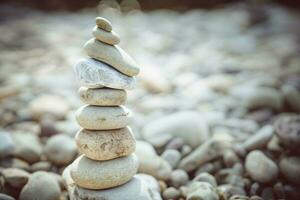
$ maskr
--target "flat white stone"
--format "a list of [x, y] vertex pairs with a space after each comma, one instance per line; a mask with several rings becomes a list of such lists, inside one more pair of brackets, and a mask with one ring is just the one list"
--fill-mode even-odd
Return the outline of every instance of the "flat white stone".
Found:
[[130, 77], [121, 73], [112, 67], [100, 61], [90, 58], [86, 58], [88, 59], [82, 59], [74, 66], [75, 74], [77, 78], [83, 86], [85, 86], [91, 88], [101, 88], [105, 86], [106, 87], [118, 89], [132, 89], [134, 88], [136, 84], [136, 80], [134, 77]]
[[78, 109], [76, 113], [76, 119], [77, 121], [80, 126], [86, 129], [93, 130], [106, 130], [117, 129], [126, 127], [129, 123], [131, 119], [131, 111], [125, 107], [123, 106], [97, 106], [85, 105]]
[[106, 88], [102, 88], [96, 89], [84, 87], [80, 87], [78, 92], [81, 100], [85, 103], [90, 105], [105, 106], [115, 106], [125, 104], [126, 98], [127, 98], [127, 94], [125, 90], [114, 89]]
[[119, 43], [120, 43], [120, 39], [117, 33], [113, 32], [115, 31], [108, 32], [95, 26], [93, 30], [93, 36], [98, 40], [107, 44], [111, 45], [115, 45]]

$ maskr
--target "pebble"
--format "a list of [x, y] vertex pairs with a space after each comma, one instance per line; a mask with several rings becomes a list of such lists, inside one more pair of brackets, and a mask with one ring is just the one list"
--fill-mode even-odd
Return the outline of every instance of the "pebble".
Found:
[[36, 135], [29, 133], [27, 133], [20, 132], [12, 134], [13, 140], [15, 144], [15, 149], [14, 154], [15, 156], [24, 160], [28, 162], [29, 163], [33, 163], [39, 161], [42, 153], [42, 146], [37, 135]]
[[300, 133], [299, 135], [300, 127], [300, 116], [298, 115], [294, 116], [282, 116], [277, 119], [274, 125], [275, 127], [276, 133], [279, 139], [281, 144], [283, 144], [286, 148], [298, 150], [298, 148], [300, 144]]
[[295, 87], [288, 85], [290, 86], [284, 86], [282, 89], [285, 99], [285, 100], [290, 107], [291, 107], [294, 112], [300, 112], [300, 103], [299, 105], [300, 99], [300, 93]]
[[167, 162], [156, 154], [154, 147], [150, 144], [144, 141], [137, 141], [136, 146], [136, 152], [135, 152], [139, 159], [139, 172], [142, 173], [148, 174], [153, 176], [159, 180], [168, 180], [171, 175], [172, 169], [168, 162]]
[[210, 184], [214, 187], [217, 187], [217, 183], [215, 177], [208, 173], [204, 172], [199, 174], [192, 180], [195, 181], [202, 182], [206, 182]]
[[170, 185], [175, 187], [178, 188], [181, 186], [185, 185], [187, 184], [189, 180], [189, 176], [188, 175], [185, 171], [180, 169], [175, 169], [177, 170], [172, 171], [170, 178]]
[[58, 183], [51, 175], [46, 172], [39, 171], [41, 172], [36, 172], [31, 175], [27, 183], [23, 188], [20, 194], [19, 200], [40, 200], [42, 196], [42, 200], [56, 200], [60, 198], [61, 190], [60, 192], [60, 187]]
[[159, 142], [160, 143], [165, 143], [174, 137], [180, 138], [187, 144], [194, 148], [203, 143], [208, 137], [208, 126], [204, 120], [199, 113], [191, 111], [180, 111], [182, 112], [177, 112], [157, 119], [147, 123], [142, 131], [142, 136], [149, 142], [154, 145]]
[[93, 30], [93, 36], [100, 42], [102, 42], [109, 45], [116, 45], [120, 43], [120, 38], [118, 34], [113, 31], [108, 32], [95, 26]]
[[137, 157], [133, 154], [129, 156], [120, 158], [106, 161], [95, 161], [88, 158], [83, 155], [77, 158], [72, 164], [70, 170], [71, 176], [74, 181], [78, 186], [89, 189], [104, 189], [118, 186], [124, 184], [130, 180], [136, 173], [138, 169], [138, 161]]
[[174, 149], [179, 151], [183, 146], [184, 145], [184, 141], [180, 138], [175, 138], [171, 139], [169, 143], [168, 142], [165, 148], [166, 149]]
[[250, 200], [250, 198], [246, 196], [240, 195], [235, 195], [229, 198], [231, 199], [228, 200]]
[[6, 183], [7, 183], [11, 186], [15, 188], [22, 188], [27, 182], [29, 178], [30, 174], [24, 170], [16, 168], [6, 168], [1, 172], [4, 178]]
[[15, 198], [10, 196], [6, 194], [0, 193], [0, 199], [3, 200], [17, 200]]
[[52, 136], [47, 142], [44, 148], [44, 151], [47, 158], [50, 162], [54, 164], [59, 166], [63, 166], [68, 164], [72, 162], [75, 157], [77, 153], [76, 146], [74, 140], [68, 136], [63, 134], [57, 134], [59, 135]]
[[229, 143], [219, 140], [214, 139], [210, 139], [191, 152], [191, 153], [182, 159], [179, 165], [179, 168], [183, 169], [189, 172], [194, 170], [207, 162], [211, 161], [221, 156], [225, 149], [228, 149], [230, 145]]
[[76, 119], [79, 125], [84, 128], [86, 129], [95, 130], [104, 130], [117, 129], [126, 127], [129, 123], [131, 119], [131, 111], [125, 107], [124, 106], [106, 107], [95, 106], [85, 105], [78, 109], [76, 113]]
[[230, 94], [243, 102], [245, 106], [249, 108], [250, 109], [266, 108], [271, 108], [278, 111], [282, 108], [283, 102], [283, 98], [281, 94], [275, 89], [268, 87], [262, 87], [244, 85], [240, 85], [233, 87], [232, 90], [231, 89]]
[[166, 189], [162, 192], [164, 193], [162, 194], [164, 199], [168, 200], [172, 200], [177, 199], [179, 198], [181, 194], [180, 191], [179, 192], [176, 188], [172, 187], [170, 187]]
[[274, 129], [273, 126], [269, 125], [265, 125], [254, 134], [245, 141], [242, 145], [247, 151], [255, 150], [256, 149], [260, 149], [266, 146], [271, 139], [274, 133]]
[[102, 17], [96, 17], [95, 21], [97, 26], [101, 29], [106, 30], [104, 31], [111, 32], [112, 30], [112, 25], [110, 21]]
[[139, 72], [139, 68], [138, 66], [132, 58], [124, 51], [119, 47], [117, 45], [111, 46], [96, 40], [97, 39], [91, 39], [85, 43], [84, 48], [84, 49], [89, 57], [96, 59], [105, 63], [106, 63], [122, 73], [128, 76], [134, 76], [138, 74]]
[[30, 102], [29, 107], [30, 110], [32, 114], [32, 117], [37, 120], [41, 119], [44, 116], [49, 115], [55, 117], [55, 119], [64, 119], [68, 112], [70, 108], [67, 102], [60, 96], [46, 94], [48, 95], [42, 95], [36, 98], [32, 101]]
[[78, 92], [81, 100], [83, 102], [90, 105], [103, 106], [116, 106], [120, 105], [125, 104], [126, 98], [127, 95], [125, 90], [113, 89], [107, 88], [95, 89], [84, 87], [80, 87]]
[[255, 181], [262, 183], [267, 183], [276, 180], [276, 179], [278, 175], [278, 168], [276, 164], [262, 152], [258, 150], [254, 150], [249, 153], [246, 158], [245, 165], [246, 170], [249, 174], [251, 178]]
[[283, 176], [288, 180], [293, 183], [300, 184], [300, 157], [290, 156], [292, 157], [284, 157], [280, 160], [279, 165], [280, 171]]
[[135, 140], [132, 133], [131, 129], [129, 127], [125, 127], [125, 128], [113, 130], [95, 131], [91, 131], [83, 129], [78, 132], [75, 139], [77, 145], [78, 151], [85, 155], [89, 158], [95, 160], [109, 160], [120, 157], [127, 156], [135, 151]]
[[167, 149], [162, 153], [161, 157], [169, 163], [172, 168], [172, 169], [176, 168], [179, 163], [181, 158], [181, 153], [174, 149]]
[[123, 74], [104, 63], [91, 58], [87, 58], [85, 59], [81, 59], [74, 67], [75, 74], [81, 85], [91, 88], [100, 88], [105, 87], [117, 89], [129, 89], [127, 90], [133, 89], [136, 85], [136, 81], [135, 77], [131, 77]]
[[51, 163], [47, 161], [39, 161], [41, 162], [37, 162], [31, 165], [30, 170], [31, 172], [42, 171], [50, 171], [51, 167]]
[[11, 134], [8, 132], [0, 131], [0, 158], [5, 158], [3, 157], [11, 156], [13, 154], [14, 150], [14, 143], [12, 139]]
[[201, 199], [202, 200], [219, 200], [219, 197], [217, 191], [213, 186], [208, 183], [204, 182], [193, 182], [189, 187], [188, 189], [187, 200]]
[[224, 199], [228, 199], [232, 196], [237, 195], [246, 195], [246, 193], [244, 189], [240, 187], [234, 186], [229, 184], [225, 184], [223, 185], [219, 185], [217, 188], [217, 189], [223, 198]]
[[234, 166], [235, 163], [239, 163], [240, 161], [240, 160], [236, 153], [232, 150], [226, 150], [223, 155], [223, 160], [226, 167], [230, 167]]
[[70, 175], [70, 170], [68, 166], [63, 174], [63, 176], [67, 183], [70, 196], [71, 199], [104, 200], [102, 199], [109, 200], [121, 200], [119, 199], [126, 200], [162, 200], [160, 195], [160, 191], [159, 186], [156, 180], [152, 177], [148, 175], [142, 174], [138, 174], [133, 177], [129, 182], [123, 185], [117, 187], [101, 190], [93, 190], [85, 189], [75, 185]]

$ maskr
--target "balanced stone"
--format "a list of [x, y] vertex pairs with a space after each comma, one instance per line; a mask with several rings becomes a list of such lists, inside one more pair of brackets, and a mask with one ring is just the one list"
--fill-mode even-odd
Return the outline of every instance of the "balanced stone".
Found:
[[98, 61], [94, 59], [89, 58], [87, 59], [82, 59], [75, 65], [74, 70], [77, 77], [81, 84], [90, 88], [97, 88], [106, 87], [118, 89], [132, 89], [136, 86], [136, 81], [134, 77], [130, 77], [121, 73], [110, 66], [102, 62]]
[[95, 59], [99, 60], [110, 65], [117, 70], [126, 75], [130, 76], [134, 76], [138, 74], [139, 72], [139, 68], [134, 60], [125, 52], [119, 47], [116, 45], [113, 46], [105, 44], [106, 43], [101, 42], [94, 38], [93, 38], [86, 42], [87, 43], [83, 46], [88, 56]]
[[125, 128], [112, 130], [96, 131], [91, 131], [83, 129], [78, 132], [75, 138], [77, 146], [79, 151], [89, 158], [95, 160], [108, 160], [129, 155], [134, 152], [136, 147], [135, 140], [132, 133], [130, 127]]
[[113, 107], [109, 106], [103, 107], [97, 106], [85, 105], [78, 109], [76, 113], [76, 119], [80, 126], [86, 129], [95, 130], [106, 130], [117, 129], [126, 127], [129, 123], [131, 118], [131, 112], [126, 107], [122, 106], [115, 106]]
[[100, 28], [108, 32], [111, 32], [112, 30], [112, 26], [110, 22], [110, 21], [107, 20], [107, 19], [100, 17], [96, 17], [96, 25]]
[[120, 43], [120, 39], [118, 35], [114, 31], [108, 32], [95, 26], [93, 30], [93, 36], [98, 40], [107, 44], [111, 45], [115, 45], [119, 43]]
[[130, 180], [136, 173], [138, 169], [138, 162], [137, 157], [133, 154], [129, 155], [129, 156], [111, 160], [105, 161], [95, 161], [90, 159], [83, 155], [76, 159], [72, 164], [70, 169], [70, 173], [72, 178], [77, 185], [83, 188], [92, 189], [104, 189], [113, 187], [118, 186], [124, 184]]
[[105, 106], [115, 106], [124, 104], [126, 100], [127, 94], [125, 90], [113, 89], [107, 88], [95, 89], [84, 87], [80, 87], [78, 92], [81, 100], [85, 103], [90, 105]]
[[117, 187], [101, 190], [95, 190], [87, 189], [77, 186], [74, 181], [70, 175], [70, 167], [68, 167], [63, 171], [63, 176], [66, 182], [70, 196], [70, 199], [75, 200], [83, 200], [81, 199], [90, 200], [121, 200], [119, 199], [126, 200], [161, 200], [160, 193], [160, 189], [157, 181], [151, 176], [144, 174], [137, 174], [127, 183]]

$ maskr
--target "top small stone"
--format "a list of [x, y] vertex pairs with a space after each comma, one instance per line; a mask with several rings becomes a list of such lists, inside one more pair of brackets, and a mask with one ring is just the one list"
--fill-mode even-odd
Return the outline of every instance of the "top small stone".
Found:
[[107, 19], [100, 17], [96, 17], [96, 24], [98, 27], [99, 28], [104, 30], [108, 32], [111, 32], [112, 30], [112, 24]]

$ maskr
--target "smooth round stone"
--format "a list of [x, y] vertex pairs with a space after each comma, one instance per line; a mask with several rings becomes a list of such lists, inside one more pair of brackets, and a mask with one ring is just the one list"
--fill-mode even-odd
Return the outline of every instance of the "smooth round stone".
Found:
[[300, 184], [300, 157], [285, 157], [281, 159], [279, 164], [280, 170], [284, 177], [288, 180], [294, 183]]
[[59, 135], [52, 136], [47, 142], [44, 149], [45, 154], [48, 160], [52, 163], [56, 165], [66, 165], [72, 162], [77, 153], [76, 146], [73, 138], [63, 134], [59, 134]]
[[70, 175], [70, 167], [67, 167], [63, 173], [63, 177], [67, 184], [70, 197], [70, 199], [103, 200], [134, 200], [162, 200], [160, 193], [160, 189], [157, 181], [151, 176], [144, 174], [138, 174], [133, 177], [129, 182], [120, 186], [101, 190], [96, 190], [86, 189], [76, 185]]
[[75, 183], [79, 186], [83, 188], [92, 189], [104, 189], [113, 187], [118, 186], [124, 184], [130, 180], [136, 173], [138, 168], [138, 161], [137, 157], [133, 154], [129, 155], [129, 156], [111, 160], [107, 161], [95, 161], [90, 159], [83, 155], [78, 158], [72, 163], [70, 171], [71, 176]]
[[61, 191], [60, 188], [59, 184], [55, 178], [51, 175], [49, 173], [40, 171], [41, 172], [36, 172], [31, 175], [27, 183], [23, 188], [20, 194], [19, 200], [35, 200], [39, 199], [48, 200], [55, 200], [60, 198]]
[[95, 130], [106, 130], [117, 129], [126, 127], [129, 123], [131, 118], [131, 114], [130, 110], [123, 106], [107, 107], [93, 106], [89, 105], [85, 105], [78, 109], [76, 113], [76, 119], [80, 126], [86, 129]]
[[111, 45], [115, 45], [119, 43], [120, 43], [120, 39], [118, 35], [114, 31], [108, 32], [99, 28], [96, 25], [93, 30], [93, 36], [98, 40], [107, 44]]
[[95, 131], [91, 131], [84, 129], [80, 130], [77, 134], [75, 138], [76, 142], [79, 152], [80, 152], [89, 158], [95, 160], [108, 160], [129, 155], [134, 152], [136, 147], [135, 140], [132, 133], [130, 127], [119, 129], [113, 130]]
[[216, 188], [215, 188], [211, 185], [209, 183], [203, 182], [193, 182], [189, 187], [188, 189], [187, 200], [201, 199], [202, 200], [219, 200], [219, 197]]
[[135, 87], [136, 83], [136, 79], [133, 77], [128, 76], [121, 73], [109, 65], [97, 60], [90, 58], [85, 58], [87, 59], [82, 59], [74, 66], [74, 70], [77, 78], [83, 86], [86, 86], [90, 88], [100, 88], [105, 87], [117, 89], [132, 89]]
[[85, 43], [84, 48], [88, 56], [95, 59], [99, 60], [110, 65], [117, 70], [124, 74], [128, 76], [134, 76], [138, 74], [139, 72], [139, 68], [135, 61], [124, 51], [119, 47], [116, 45], [113, 46], [105, 44], [106, 43], [101, 42], [94, 38], [91, 39]]
[[105, 106], [115, 106], [125, 104], [126, 98], [127, 98], [127, 94], [125, 90], [113, 89], [107, 88], [95, 89], [84, 87], [80, 87], [78, 92], [81, 100], [85, 103], [90, 105]]
[[8, 132], [1, 131], [0, 134], [0, 158], [3, 158], [7, 156], [11, 156], [13, 154], [15, 146], [12, 138], [10, 133]]
[[278, 168], [276, 164], [262, 152], [258, 150], [254, 150], [249, 153], [246, 158], [245, 165], [246, 170], [250, 176], [253, 180], [262, 183], [267, 183], [272, 181], [276, 179], [278, 175]]
[[111, 32], [112, 30], [112, 25], [110, 21], [102, 17], [96, 17], [95, 21], [98, 28], [102, 29], [108, 32]]
[[27, 171], [21, 169], [15, 168], [6, 168], [1, 172], [4, 178], [6, 183], [7, 183], [15, 188], [22, 188], [27, 182], [30, 175]]

